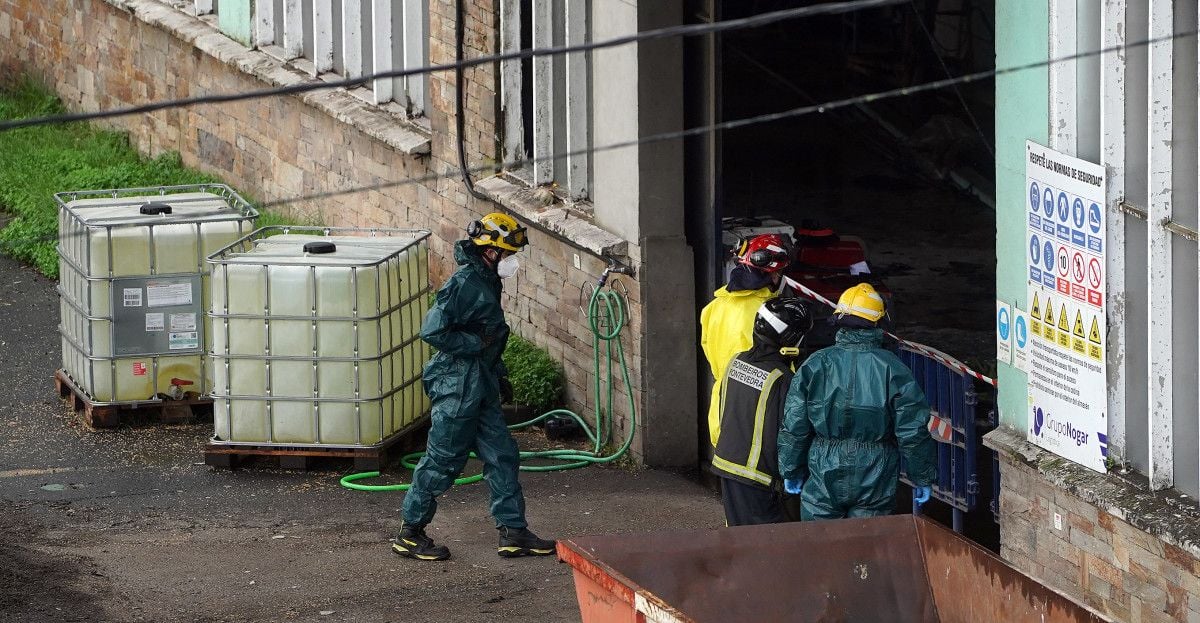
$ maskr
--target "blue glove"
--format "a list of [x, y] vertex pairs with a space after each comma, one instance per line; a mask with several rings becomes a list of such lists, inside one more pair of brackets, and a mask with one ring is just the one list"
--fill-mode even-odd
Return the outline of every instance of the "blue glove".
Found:
[[932, 492], [931, 486], [925, 485], [918, 485], [913, 488], [913, 499], [917, 504], [922, 505], [930, 499]]
[[805, 480], [801, 477], [796, 479], [784, 479], [784, 489], [789, 494], [797, 495], [800, 494]]

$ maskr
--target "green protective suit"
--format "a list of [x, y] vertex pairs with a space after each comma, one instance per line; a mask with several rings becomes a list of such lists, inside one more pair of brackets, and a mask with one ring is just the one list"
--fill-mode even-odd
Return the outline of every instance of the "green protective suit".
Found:
[[909, 477], [918, 485], [932, 485], [936, 475], [936, 445], [927, 428], [931, 408], [912, 374], [896, 355], [882, 348], [882, 331], [878, 329], [842, 329], [837, 332], [836, 344], [811, 355], [794, 377], [785, 402], [784, 418], [778, 438], [780, 473], [787, 480], [805, 479], [800, 502], [803, 520], [885, 515], [892, 513], [901, 455], [905, 457]]
[[436, 498], [447, 490], [462, 471], [472, 449], [484, 464], [484, 476], [491, 492], [491, 512], [498, 527], [526, 528], [524, 497], [518, 480], [519, 450], [507, 428], [500, 404], [499, 378], [508, 375], [501, 358], [510, 332], [501, 307], [501, 281], [494, 270], [484, 264], [478, 247], [466, 239], [455, 246], [455, 258], [460, 267], [437, 292], [436, 301], [424, 319], [420, 336], [437, 351], [423, 370], [423, 385], [431, 400], [431, 423], [425, 456], [419, 462], [403, 503], [404, 523], [423, 527], [431, 521], [436, 511]]

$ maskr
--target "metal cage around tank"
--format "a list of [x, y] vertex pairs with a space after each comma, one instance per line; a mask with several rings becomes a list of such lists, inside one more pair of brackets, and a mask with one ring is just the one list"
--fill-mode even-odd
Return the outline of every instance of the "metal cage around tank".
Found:
[[[57, 288], [60, 299], [63, 369], [70, 384], [89, 398], [94, 405], [159, 403], [172, 375], [189, 376], [198, 395], [206, 392], [208, 376], [204, 359], [203, 311], [207, 305], [207, 255], [248, 232], [259, 213], [235, 191], [223, 183], [60, 192], [53, 195], [59, 208], [58, 256], [61, 279]], [[171, 314], [192, 316], [188, 342], [171, 342], [167, 326], [151, 326], [147, 316], [166, 316]], [[190, 294], [152, 312], [153, 288], [166, 289], [186, 287]], [[139, 292], [123, 301], [122, 292]]]
[[[421, 320], [429, 307], [428, 242], [430, 231], [413, 229], [280, 226], [260, 229], [211, 255], [214, 289], [213, 305], [209, 315], [214, 335], [213, 362], [217, 378], [214, 393], [214, 444], [303, 447], [363, 447], [376, 445], [417, 425], [428, 412], [428, 400], [420, 384], [422, 367], [432, 351], [419, 337]], [[284, 299], [273, 293], [272, 275], [285, 267], [304, 270], [307, 292], [291, 291], [288, 296], [304, 296], [307, 314], [272, 304]], [[273, 336], [283, 323], [307, 324], [310, 353], [280, 353]], [[349, 313], [328, 314], [321, 311], [333, 304], [321, 299], [323, 274], [350, 290]], [[307, 367], [306, 395], [283, 391], [276, 371], [286, 367], [295, 371]], [[349, 326], [350, 342], [336, 354], [322, 351], [322, 333]], [[356, 256], [339, 258], [337, 249], [330, 254], [308, 253], [303, 246], [313, 241], [332, 242], [333, 249], [371, 248]], [[232, 286], [242, 268], [259, 281], [261, 292], [238, 292]], [[239, 391], [252, 385], [240, 382], [261, 365], [263, 384], [253, 383], [254, 391]], [[352, 369], [348, 385], [335, 382], [330, 368]], [[235, 345], [246, 340], [261, 340], [258, 353]], [[246, 309], [245, 300], [258, 296], [264, 304], [258, 311]], [[374, 301], [359, 300], [363, 291], [374, 292]], [[262, 428], [254, 429], [255, 417], [261, 417]], [[294, 419], [308, 428], [294, 429]], [[379, 410], [377, 422], [369, 412]], [[349, 424], [344, 414], [353, 411]]]

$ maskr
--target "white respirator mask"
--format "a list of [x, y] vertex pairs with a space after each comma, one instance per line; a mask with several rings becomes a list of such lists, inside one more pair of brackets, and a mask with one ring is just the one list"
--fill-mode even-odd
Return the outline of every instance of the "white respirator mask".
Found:
[[516, 256], [510, 255], [502, 259], [497, 263], [496, 270], [498, 276], [502, 279], [507, 279], [513, 276], [518, 272], [520, 265]]

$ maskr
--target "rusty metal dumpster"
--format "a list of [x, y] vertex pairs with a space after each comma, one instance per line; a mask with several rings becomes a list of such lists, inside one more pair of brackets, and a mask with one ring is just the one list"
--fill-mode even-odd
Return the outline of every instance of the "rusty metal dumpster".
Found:
[[558, 542], [558, 557], [572, 566], [583, 623], [654, 623], [768, 621], [1006, 622], [1089, 623], [1109, 620], [1011, 568], [989, 552], [936, 523], [919, 517], [903, 515], [878, 518], [752, 526], [717, 530], [576, 538]]

